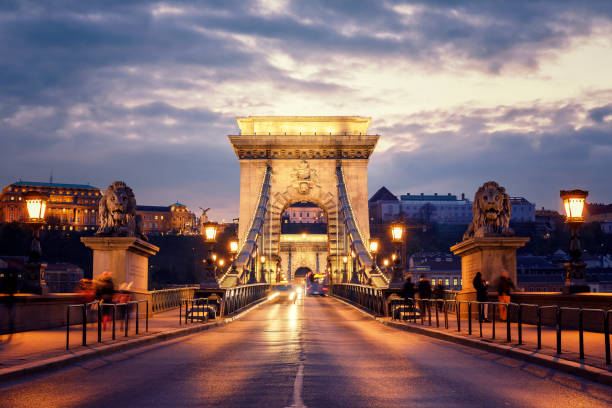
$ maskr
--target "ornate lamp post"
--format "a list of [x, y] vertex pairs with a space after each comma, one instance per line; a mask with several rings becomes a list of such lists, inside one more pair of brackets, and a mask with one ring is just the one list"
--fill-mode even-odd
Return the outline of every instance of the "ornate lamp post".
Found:
[[352, 264], [351, 262], [352, 268], [351, 279], [351, 283], [357, 284], [360, 283], [359, 280], [359, 272], [357, 268], [357, 258], [356, 254], [354, 250], [351, 250], [351, 256]]
[[377, 254], [379, 250], [379, 241], [375, 239], [371, 239], [370, 241], [369, 248], [371, 254], [372, 254], [374, 265], [375, 267], [377, 264]]
[[204, 226], [204, 239], [207, 246], [207, 254], [204, 280], [201, 284], [201, 287], [212, 288], [217, 288], [219, 287], [216, 275], [216, 254], [213, 253], [214, 245], [216, 241], [218, 227], [216, 223], [208, 222]]
[[586, 292], [591, 291], [586, 283], [585, 274], [586, 265], [581, 259], [582, 252], [580, 243], [579, 232], [579, 228], [584, 221], [583, 214], [586, 197], [588, 196], [588, 191], [578, 190], [560, 190], [560, 196], [563, 201], [566, 215], [566, 223], [570, 226], [571, 232], [570, 246], [569, 250], [570, 258], [568, 262], [564, 263], [566, 270], [566, 276], [563, 294], [567, 294], [581, 292]]
[[343, 256], [343, 260], [342, 258], [343, 263], [343, 267], [342, 282], [344, 283], [348, 282], [347, 271], [348, 256]]
[[261, 277], [260, 281], [261, 283], [265, 283], [267, 282], [265, 276], [265, 267], [266, 257], [263, 255], [261, 255], [260, 258], [261, 267], [260, 274], [261, 272]]
[[28, 223], [33, 229], [32, 241], [29, 253], [29, 261], [26, 265], [26, 290], [44, 295], [48, 294], [48, 289], [46, 285], [45, 276], [46, 265], [40, 263], [42, 252], [40, 241], [40, 231], [45, 223], [45, 214], [49, 195], [39, 192], [30, 191], [24, 195], [28, 213]]
[[395, 246], [395, 252], [392, 257], [394, 262], [393, 267], [393, 272], [391, 281], [390, 286], [398, 287], [402, 286], [403, 282], [403, 264], [402, 249], [404, 238], [404, 226], [398, 223], [391, 226], [391, 230], [392, 240]]
[[256, 270], [256, 261], [257, 263], [256, 255], [256, 251], [254, 251], [251, 256], [249, 278], [247, 283], [249, 284], [253, 284], [257, 283]]

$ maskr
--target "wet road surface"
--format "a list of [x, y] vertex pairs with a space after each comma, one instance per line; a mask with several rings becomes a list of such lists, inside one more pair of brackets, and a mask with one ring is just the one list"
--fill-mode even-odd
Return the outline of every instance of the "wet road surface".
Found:
[[0, 407], [198, 407], [205, 406], [228, 407], [401, 407], [589, 407], [612, 406], [612, 388], [524, 362], [386, 327], [333, 298], [307, 298], [299, 305], [271, 304], [262, 306], [227, 326], [166, 342], [115, 354], [51, 373], [0, 386]]

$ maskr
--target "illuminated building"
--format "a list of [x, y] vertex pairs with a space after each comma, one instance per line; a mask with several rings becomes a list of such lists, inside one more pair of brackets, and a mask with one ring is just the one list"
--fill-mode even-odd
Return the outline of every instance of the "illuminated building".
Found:
[[0, 222], [17, 222], [21, 223], [27, 221], [27, 212], [24, 194], [30, 191], [37, 191], [49, 194], [50, 198], [47, 204], [46, 219], [47, 224], [45, 228], [50, 229], [75, 230], [80, 231], [95, 230], [98, 222], [98, 203], [101, 196], [100, 188], [87, 185], [20, 181], [5, 187], [0, 195]]

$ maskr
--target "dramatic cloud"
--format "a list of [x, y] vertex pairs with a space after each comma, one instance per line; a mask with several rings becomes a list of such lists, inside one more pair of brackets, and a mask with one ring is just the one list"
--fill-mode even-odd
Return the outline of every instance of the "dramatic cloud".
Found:
[[[141, 204], [167, 204], [179, 199], [193, 208], [210, 205], [213, 217], [229, 219], [238, 213], [239, 168], [225, 135], [237, 132], [236, 115], [360, 115], [373, 117], [372, 131], [383, 135], [370, 167], [370, 191], [376, 190], [383, 182], [396, 192], [464, 192], [471, 194], [485, 179], [498, 179], [515, 195], [523, 195], [540, 205], [556, 207], [559, 187], [585, 187], [597, 201], [612, 201], [612, 193], [605, 175], [610, 173], [612, 110], [612, 4], [608, 1], [461, 1], [288, 1], [262, 0], [258, 2], [229, 1], [1, 1], [0, 5], [0, 182], [4, 185], [19, 179], [44, 180], [52, 170], [57, 181], [92, 184], [103, 187], [116, 179], [125, 179], [135, 190]], [[387, 174], [397, 175], [391, 183]]]

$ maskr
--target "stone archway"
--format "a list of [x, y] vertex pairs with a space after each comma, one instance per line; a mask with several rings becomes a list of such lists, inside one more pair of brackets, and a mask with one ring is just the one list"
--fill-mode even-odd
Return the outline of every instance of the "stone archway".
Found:
[[337, 166], [341, 166], [344, 177], [344, 185], [351, 204], [353, 217], [365, 244], [369, 241], [369, 229], [367, 185], [367, 168], [370, 156], [378, 140], [379, 135], [366, 135], [370, 119], [361, 117], [265, 117], [237, 118], [241, 134], [228, 137], [239, 160], [241, 169], [239, 229], [239, 241], [245, 242], [260, 202], [260, 193], [266, 170], [270, 167], [269, 197], [265, 219], [257, 240], [257, 249], [266, 256], [266, 270], [273, 270], [280, 262], [280, 241], [281, 215], [286, 207], [296, 202], [307, 201], [317, 204], [326, 212], [328, 221], [328, 259], [336, 270], [340, 270], [340, 258], [349, 253], [349, 241], [339, 207]]

